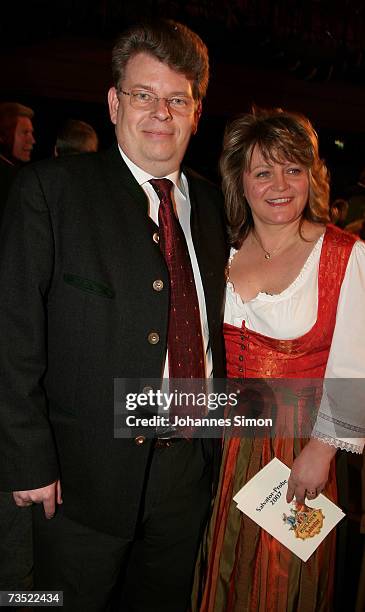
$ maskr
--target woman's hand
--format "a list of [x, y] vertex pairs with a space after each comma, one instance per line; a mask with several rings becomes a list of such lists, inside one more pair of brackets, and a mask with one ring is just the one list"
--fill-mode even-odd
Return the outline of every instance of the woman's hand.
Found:
[[308, 499], [314, 499], [324, 488], [328, 479], [329, 470], [331, 461], [336, 453], [337, 449], [330, 445], [315, 438], [311, 438], [299, 455], [294, 461], [288, 483], [288, 487], [286, 499], [289, 504], [295, 498], [299, 503], [304, 504], [305, 496]]

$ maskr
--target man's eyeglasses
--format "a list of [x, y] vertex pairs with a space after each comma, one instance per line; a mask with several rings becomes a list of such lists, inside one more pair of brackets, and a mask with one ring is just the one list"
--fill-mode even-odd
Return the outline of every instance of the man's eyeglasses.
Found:
[[136, 109], [143, 110], [151, 110], [156, 108], [159, 101], [164, 100], [170, 112], [176, 114], [185, 115], [189, 115], [195, 106], [195, 102], [193, 98], [182, 96], [174, 96], [170, 98], [156, 96], [156, 95], [146, 91], [128, 92], [121, 90], [117, 90], [124, 95], [129, 96], [131, 106]]

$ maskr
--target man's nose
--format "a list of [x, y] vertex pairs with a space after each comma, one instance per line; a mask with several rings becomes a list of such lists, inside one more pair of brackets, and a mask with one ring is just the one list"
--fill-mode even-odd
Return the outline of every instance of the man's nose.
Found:
[[160, 98], [156, 100], [155, 105], [153, 109], [152, 114], [156, 117], [161, 120], [165, 120], [172, 117], [172, 114], [170, 109], [168, 100], [164, 98]]

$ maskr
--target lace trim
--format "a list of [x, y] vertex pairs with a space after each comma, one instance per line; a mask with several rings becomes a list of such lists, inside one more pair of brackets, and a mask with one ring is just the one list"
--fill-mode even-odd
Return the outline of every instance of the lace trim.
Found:
[[319, 439], [324, 442], [339, 449], [358, 454], [362, 454], [363, 450], [359, 445], [354, 444], [347, 442], [343, 440], [337, 439], [322, 433], [314, 429], [311, 436], [313, 438]]
[[238, 250], [233, 247], [231, 247], [230, 255], [227, 263], [225, 272], [226, 276], [226, 280], [227, 284], [231, 285], [234, 291], [234, 287], [229, 275], [232, 263], [235, 256], [238, 251]]
[[318, 414], [318, 418], [320, 418], [343, 428], [344, 429], [345, 429], [365, 435], [365, 428], [355, 425], [353, 425], [347, 422], [338, 419], [328, 415], [321, 411], [319, 411]]

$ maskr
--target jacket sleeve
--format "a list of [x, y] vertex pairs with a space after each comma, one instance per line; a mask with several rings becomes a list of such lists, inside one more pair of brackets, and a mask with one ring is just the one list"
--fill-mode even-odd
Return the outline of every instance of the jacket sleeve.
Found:
[[51, 282], [54, 259], [54, 242], [50, 216], [41, 183], [35, 169], [28, 167], [19, 173], [11, 191], [4, 214], [0, 237], [0, 285], [1, 289], [0, 310], [0, 490], [27, 490], [47, 485], [58, 477], [57, 455], [47, 413], [47, 399], [43, 384], [47, 366], [47, 296]]

